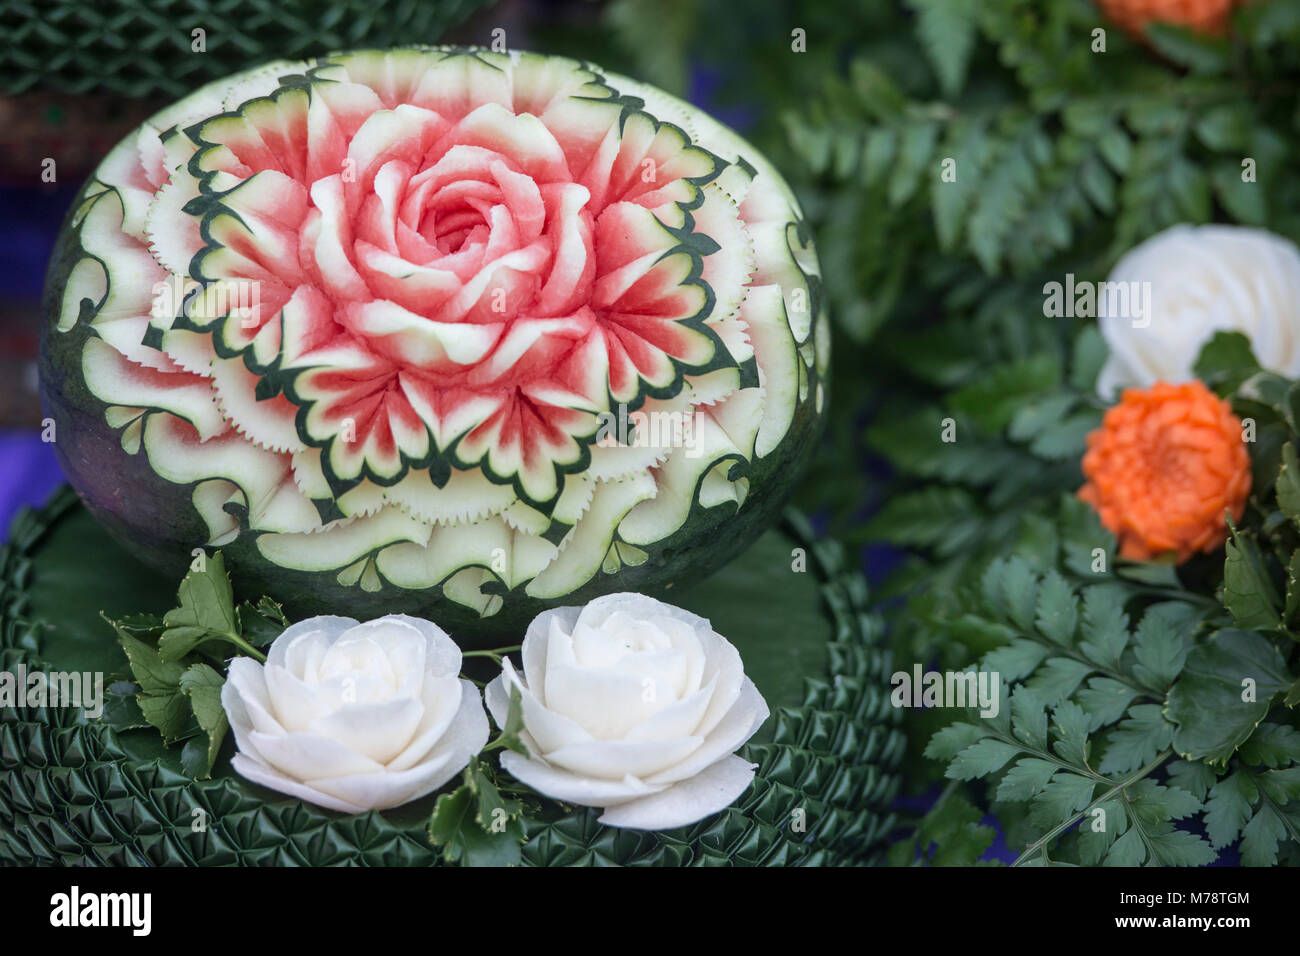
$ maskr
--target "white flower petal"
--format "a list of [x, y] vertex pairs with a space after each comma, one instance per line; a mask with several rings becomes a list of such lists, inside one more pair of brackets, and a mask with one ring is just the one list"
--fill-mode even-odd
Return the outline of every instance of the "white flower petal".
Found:
[[638, 676], [602, 669], [568, 666], [551, 666], [548, 671], [547, 681], [549, 709], [571, 719], [597, 739], [620, 739], [631, 729], [662, 709], [660, 702], [669, 696], [669, 690], [649, 678], [645, 684]]
[[479, 753], [487, 743], [490, 732], [489, 724], [478, 689], [470, 681], [461, 680], [462, 690], [459, 708], [450, 724], [429, 753], [429, 760], [440, 760], [447, 755], [450, 761], [444, 765], [444, 776], [436, 779], [435, 788], [462, 770], [473, 756]]
[[621, 779], [627, 777], [644, 777], [664, 768], [681, 764], [703, 744], [703, 737], [681, 737], [673, 740], [597, 740], [576, 744], [542, 754], [549, 764], [588, 777], [602, 779]]
[[[386, 762], [390, 770], [403, 770], [413, 766], [434, 749], [464, 704], [465, 683], [455, 677], [428, 678], [424, 683], [421, 720], [401, 751]], [[478, 699], [476, 689], [471, 696]]]
[[355, 619], [338, 616], [327, 615], [310, 618], [291, 625], [275, 639], [267, 653], [268, 661], [285, 667], [284, 657], [290, 645], [299, 637], [305, 634], [318, 633], [331, 640], [335, 639], [346, 630], [359, 624]]
[[507, 658], [503, 663], [503, 674], [485, 689], [485, 699], [499, 727], [504, 727], [508, 716], [510, 689], [517, 685], [520, 691], [524, 725], [540, 751], [544, 752], [593, 740], [593, 736], [569, 718], [543, 707], [514, 669]]
[[402, 614], [391, 614], [378, 620], [383, 621], [394, 620], [416, 629], [424, 636], [427, 646], [424, 669], [428, 673], [443, 677], [458, 676], [462, 665], [462, 653], [455, 641], [442, 629], [432, 622]]
[[344, 746], [381, 764], [388, 764], [411, 740], [425, 711], [421, 701], [409, 697], [404, 699], [352, 704], [312, 721], [307, 729], [308, 733], [336, 740]]
[[708, 620], [683, 609], [636, 592], [620, 592], [596, 598], [583, 607], [579, 622], [598, 629], [606, 619], [615, 612], [621, 612], [630, 617], [649, 620], [664, 617], [683, 622], [695, 630], [712, 631], [712, 626]]
[[273, 706], [273, 714], [286, 731], [298, 732], [306, 729], [313, 720], [330, 712], [334, 708], [319, 684], [309, 685], [282, 666], [272, 664], [268, 661], [263, 670], [269, 698]]
[[583, 777], [550, 765], [538, 758], [529, 759], [507, 750], [501, 754], [501, 766], [519, 781], [539, 793], [559, 801], [586, 806], [607, 807], [635, 798], [658, 792], [663, 787], [653, 787], [633, 777], [628, 777], [621, 780], [600, 780]]
[[708, 707], [695, 732], [705, 735], [710, 734], [714, 728], [739, 700], [745, 680], [743, 662], [736, 648], [720, 636], [711, 632], [701, 638], [705, 646], [706, 662], [704, 673], [705, 680], [712, 681], [716, 676], [717, 684]]
[[369, 808], [350, 803], [319, 791], [307, 784], [291, 778], [260, 761], [253, 759], [241, 752], [232, 756], [232, 769], [241, 776], [257, 784], [319, 806], [344, 813], [355, 814], [364, 812]]
[[290, 776], [305, 781], [348, 774], [367, 773], [382, 769], [382, 765], [371, 759], [348, 748], [338, 741], [308, 733], [293, 733], [281, 736], [250, 731], [248, 738], [267, 763]]
[[695, 774], [724, 755], [733, 752], [751, 738], [770, 714], [767, 704], [750, 679], [744, 678], [739, 698], [731, 709], [717, 725], [701, 746], [684, 761], [647, 777], [647, 782], [655, 784], [672, 784]]
[[239, 656], [233, 659], [228, 666], [227, 679], [222, 688], [222, 704], [228, 712], [231, 708], [229, 701], [237, 702], [246, 721], [244, 729], [256, 729], [264, 733], [284, 733], [284, 729], [274, 715], [265, 680], [262, 666], [251, 658]]
[[696, 734], [702, 735], [712, 731], [713, 726], [701, 731], [703, 720], [717, 687], [716, 673], [705, 687], [665, 708], [631, 729], [626, 736], [631, 740], [664, 740]]
[[545, 704], [546, 700], [545, 678], [546, 674], [549, 644], [553, 633], [569, 634], [581, 611], [581, 606], [557, 608], [542, 612], [529, 623], [522, 645], [523, 675], [538, 701]]
[[606, 810], [599, 819], [602, 824], [613, 827], [647, 830], [664, 830], [691, 824], [726, 808], [742, 795], [752, 780], [757, 766], [737, 756], [728, 756], [686, 780], [680, 782], [657, 794], [626, 802]]
[[311, 780], [312, 789], [345, 803], [370, 809], [387, 809], [413, 801], [432, 792], [462, 769], [464, 764], [459, 767], [452, 766], [453, 753], [449, 752], [407, 770], [396, 772], [385, 770]]

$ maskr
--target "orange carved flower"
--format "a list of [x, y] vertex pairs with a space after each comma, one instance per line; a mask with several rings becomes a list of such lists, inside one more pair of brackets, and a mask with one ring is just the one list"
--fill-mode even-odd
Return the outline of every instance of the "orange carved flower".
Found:
[[1110, 19], [1132, 33], [1140, 34], [1148, 23], [1157, 22], [1185, 26], [1197, 32], [1213, 35], [1222, 34], [1235, 0], [1097, 0], [1099, 6]]
[[1147, 389], [1128, 389], [1104, 417], [1102, 426], [1088, 436], [1088, 449], [1081, 462], [1086, 481], [1077, 496], [1094, 507], [1103, 525], [1119, 538], [1121, 556], [1134, 560], [1147, 560], [1173, 552], [1180, 564], [1197, 552], [1210, 552], [1223, 544], [1227, 533], [1225, 511], [1240, 519], [1251, 485], [1250, 461], [1242, 440], [1242, 424], [1229, 407], [1198, 380], [1176, 385], [1161, 383]]

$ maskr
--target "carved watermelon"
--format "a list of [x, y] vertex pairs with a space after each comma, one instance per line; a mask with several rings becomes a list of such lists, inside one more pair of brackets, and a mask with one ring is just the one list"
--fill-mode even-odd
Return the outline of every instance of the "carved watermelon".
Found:
[[768, 524], [818, 429], [829, 345], [813, 249], [789, 187], [747, 143], [699, 111], [654, 89], [568, 59], [471, 49], [420, 48], [343, 54], [301, 63], [276, 63], [208, 86], [155, 116], [107, 156], [73, 205], [48, 276], [41, 385], [65, 471], [95, 515], [148, 563], [178, 574], [196, 548], [222, 548], [241, 588], [276, 595], [295, 613], [420, 613], [469, 639], [515, 628], [545, 607], [619, 590], [653, 591], [719, 566]]

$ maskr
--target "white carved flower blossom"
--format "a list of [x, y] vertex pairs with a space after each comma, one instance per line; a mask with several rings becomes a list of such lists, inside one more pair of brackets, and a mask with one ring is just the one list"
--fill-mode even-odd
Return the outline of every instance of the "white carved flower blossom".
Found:
[[512, 690], [520, 692], [523, 721], [521, 736], [530, 754], [502, 753], [502, 768], [536, 791], [563, 802], [605, 808], [599, 822], [615, 827], [655, 830], [687, 825], [725, 808], [743, 794], [757, 766], [734, 754], [770, 716], [768, 706], [744, 671], [739, 652], [702, 617], [643, 595], [620, 592], [599, 598], [582, 607], [564, 607], [544, 612], [532, 621], [522, 645], [523, 674], [505, 660], [502, 674], [485, 689], [486, 703], [500, 726], [505, 726]]
[[364, 623], [338, 616], [314, 617], [292, 625], [271, 644], [265, 666], [246, 656], [232, 660], [221, 699], [239, 747], [231, 766], [246, 779], [326, 808], [351, 813], [395, 807], [433, 792], [462, 770], [487, 742], [489, 726], [477, 688], [459, 677], [462, 653], [450, 637], [433, 623], [403, 615], [390, 615]]

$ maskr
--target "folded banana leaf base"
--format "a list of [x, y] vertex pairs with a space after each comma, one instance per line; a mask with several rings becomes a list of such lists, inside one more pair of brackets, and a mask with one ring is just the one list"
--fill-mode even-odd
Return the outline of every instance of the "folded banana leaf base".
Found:
[[[542, 814], [526, 819], [522, 861], [529, 865], [841, 865], [873, 862], [892, 822], [887, 807], [896, 793], [903, 738], [889, 695], [890, 662], [880, 643], [880, 622], [865, 611], [866, 584], [832, 542], [816, 541], [802, 516], [792, 512], [728, 567], [705, 580], [659, 595], [702, 615], [739, 648], [749, 673], [772, 707], [772, 718], [740, 753], [760, 766], [755, 781], [735, 805], [692, 826], [664, 832], [619, 831], [596, 823], [599, 811], [544, 802]], [[435, 795], [395, 810], [349, 816], [326, 811], [246, 782], [229, 769], [230, 740], [210, 780], [192, 781], [181, 772], [179, 748], [167, 748], [152, 730], [117, 731], [74, 708], [36, 708], [0, 707], [0, 864], [137, 865], [435, 865], [442, 859], [425, 834]], [[66, 487], [42, 509], [20, 514], [0, 555], [0, 670], [100, 671], [109, 676], [126, 673], [125, 658], [101, 615], [166, 610], [175, 600], [175, 586], [132, 560], [89, 516]]]

